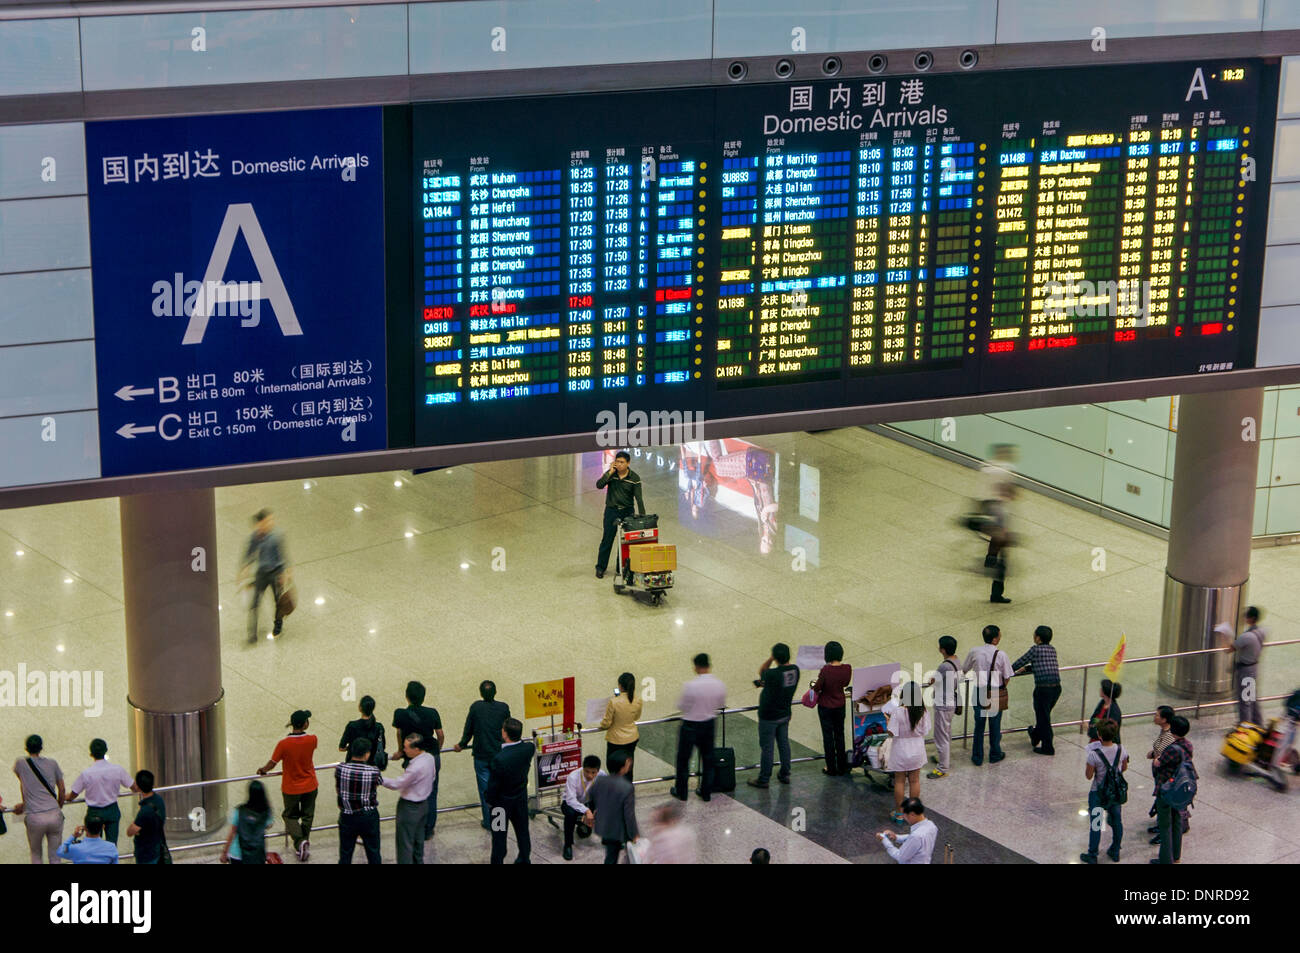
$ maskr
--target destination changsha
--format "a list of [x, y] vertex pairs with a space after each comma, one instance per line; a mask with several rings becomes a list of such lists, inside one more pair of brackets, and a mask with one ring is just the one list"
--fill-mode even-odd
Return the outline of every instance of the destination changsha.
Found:
[[914, 78], [903, 80], [895, 87], [898, 94], [896, 103], [892, 102], [890, 85], [884, 80], [861, 83], [859, 109], [864, 110], [875, 108], [864, 127], [864, 113], [853, 111], [854, 87], [843, 83], [819, 90], [812, 86], [789, 87], [789, 113], [813, 112], [819, 93], [829, 93], [828, 101], [823, 101], [831, 114], [783, 117], [775, 114], [765, 114], [763, 122], [763, 135], [836, 131], [940, 125], [948, 121], [948, 110], [938, 105], [921, 106], [925, 91], [923, 80]]

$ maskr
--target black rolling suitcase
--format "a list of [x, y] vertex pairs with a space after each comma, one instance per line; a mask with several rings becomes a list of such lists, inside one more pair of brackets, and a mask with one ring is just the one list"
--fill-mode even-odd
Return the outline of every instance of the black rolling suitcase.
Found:
[[722, 720], [722, 746], [714, 748], [711, 754], [714, 772], [714, 776], [712, 788], [712, 793], [727, 793], [734, 792], [736, 785], [735, 771], [736, 763], [734, 748], [725, 746], [725, 716]]
[[712, 789], [712, 793], [727, 793], [734, 792], [736, 786], [735, 771], [736, 763], [734, 749], [729, 747], [714, 747], [711, 757], [714, 769], [714, 777]]

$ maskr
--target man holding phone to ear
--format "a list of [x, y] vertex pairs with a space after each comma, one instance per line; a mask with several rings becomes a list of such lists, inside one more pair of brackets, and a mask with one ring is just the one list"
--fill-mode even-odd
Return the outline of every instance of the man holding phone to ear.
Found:
[[618, 521], [633, 514], [634, 502], [639, 515], [645, 516], [645, 509], [640, 478], [630, 467], [630, 455], [627, 451], [619, 450], [610, 468], [596, 483], [596, 489], [606, 489], [606, 502], [603, 523], [603, 533], [595, 568], [597, 579], [604, 577], [617, 531]]

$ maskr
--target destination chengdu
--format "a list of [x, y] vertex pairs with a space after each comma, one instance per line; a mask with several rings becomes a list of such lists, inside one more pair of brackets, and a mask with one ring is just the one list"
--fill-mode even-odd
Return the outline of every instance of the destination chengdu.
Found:
[[370, 164], [369, 156], [359, 153], [342, 156], [336, 155], [322, 156], [316, 155], [308, 159], [296, 156], [280, 160], [266, 161], [248, 161], [236, 159], [231, 162], [231, 175], [246, 175], [275, 174], [322, 170], [327, 171], [348, 168], [367, 168]]

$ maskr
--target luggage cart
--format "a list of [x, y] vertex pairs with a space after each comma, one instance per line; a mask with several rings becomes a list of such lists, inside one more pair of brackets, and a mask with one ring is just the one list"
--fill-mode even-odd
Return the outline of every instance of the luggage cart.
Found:
[[[1239, 723], [1225, 737], [1222, 753], [1226, 760], [1227, 771], [1232, 774], [1248, 773], [1264, 777], [1276, 790], [1286, 791], [1288, 787], [1285, 776], [1273, 770], [1272, 765], [1277, 746], [1283, 740], [1279, 719], [1273, 718], [1266, 727], [1246, 722]], [[1281, 763], [1282, 768], [1290, 767], [1293, 773], [1300, 774], [1300, 758], [1294, 748], [1285, 753]]]
[[658, 542], [657, 514], [627, 517], [619, 521], [618, 547], [616, 552], [614, 590], [618, 594], [643, 592], [648, 594], [651, 603], [656, 606], [662, 604], [665, 592], [674, 586], [674, 572], [670, 569], [651, 572], [637, 572], [632, 569], [629, 562], [629, 552], [632, 546], [643, 544], [653, 544]]

